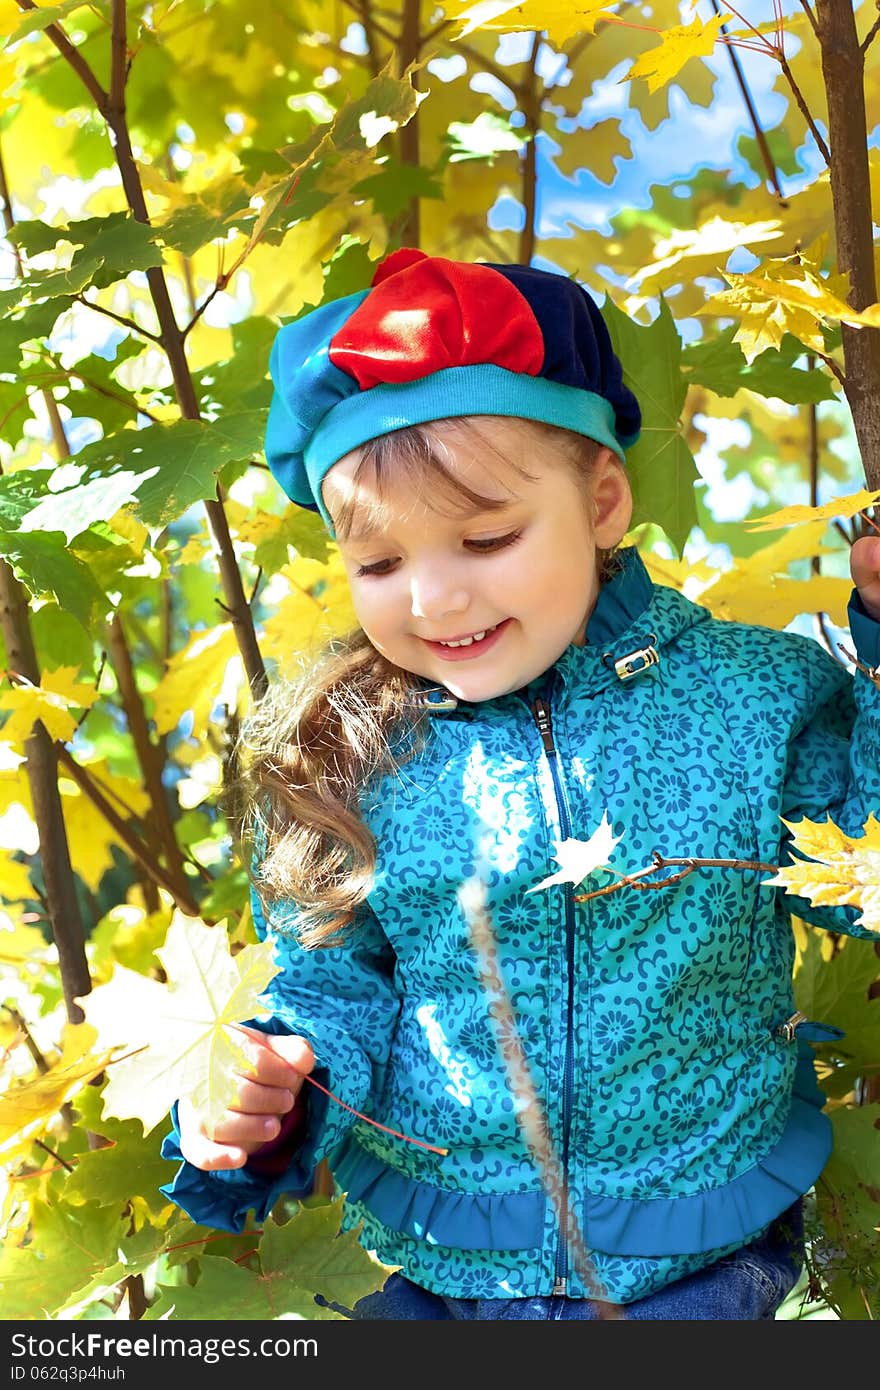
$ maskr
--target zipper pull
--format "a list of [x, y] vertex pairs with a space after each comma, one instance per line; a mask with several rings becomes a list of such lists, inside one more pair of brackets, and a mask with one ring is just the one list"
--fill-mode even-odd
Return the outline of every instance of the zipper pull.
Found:
[[537, 698], [532, 705], [532, 711], [544, 748], [548, 755], [556, 753], [553, 737], [550, 708], [546, 701], [541, 698]]

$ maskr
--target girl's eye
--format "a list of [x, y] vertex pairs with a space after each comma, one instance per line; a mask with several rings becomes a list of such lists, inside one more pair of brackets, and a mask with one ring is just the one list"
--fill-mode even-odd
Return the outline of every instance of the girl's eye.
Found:
[[357, 577], [362, 577], [374, 575], [381, 576], [391, 572], [387, 567], [393, 565], [394, 561], [385, 560], [372, 565], [359, 566], [356, 572]]
[[[484, 539], [471, 539], [464, 543], [478, 553], [491, 553], [502, 549], [516, 542], [523, 533], [519, 530], [502, 536]], [[373, 576], [381, 577], [392, 572], [396, 560], [391, 559], [381, 561], [374, 564], [359, 566], [356, 572], [358, 578]]]
[[467, 542], [468, 545], [480, 551], [489, 551], [502, 549], [518, 540], [522, 534], [520, 530], [498, 537], [478, 540], [474, 539]]

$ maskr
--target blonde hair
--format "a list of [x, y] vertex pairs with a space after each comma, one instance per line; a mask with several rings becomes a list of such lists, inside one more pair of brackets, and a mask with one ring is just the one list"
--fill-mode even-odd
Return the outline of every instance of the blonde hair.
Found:
[[[295, 910], [290, 916], [301, 944], [310, 947], [338, 945], [369, 890], [376, 861], [376, 843], [362, 816], [359, 802], [367, 786], [418, 754], [424, 743], [428, 714], [417, 677], [383, 658], [360, 627], [344, 638], [332, 641], [302, 675], [291, 680], [278, 678], [242, 722], [230, 761], [232, 770], [227, 788], [241, 838], [257, 848], [253, 882], [266, 901], [291, 900]], [[478, 436], [481, 447], [527, 478], [534, 478], [523, 465], [494, 450], [489, 431], [495, 417], [458, 418], [409, 427], [370, 441], [362, 447], [354, 481], [372, 477], [379, 512], [386, 479], [404, 477], [418, 492], [448, 497], [453, 506], [464, 498], [489, 510], [504, 503], [473, 492], [450, 467], [445, 437]], [[544, 447], [552, 443], [584, 485], [585, 507], [589, 501], [589, 476], [601, 446], [584, 436], [540, 422], [521, 421]], [[598, 553], [600, 582], [604, 582], [617, 568], [614, 551]], [[355, 510], [350, 504], [335, 519], [338, 536], [347, 536]], [[360, 503], [357, 518], [375, 522], [378, 516], [365, 516]]]

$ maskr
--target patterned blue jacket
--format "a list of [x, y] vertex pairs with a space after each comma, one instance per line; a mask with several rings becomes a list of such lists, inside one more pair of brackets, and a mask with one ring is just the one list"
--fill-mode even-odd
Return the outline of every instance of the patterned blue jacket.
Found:
[[[719, 620], [672, 589], [652, 584], [636, 550], [627, 550], [624, 568], [601, 592], [582, 648], [572, 647], [527, 690], [477, 704], [457, 703], [431, 715], [427, 748], [364, 798], [364, 813], [380, 848], [375, 880], [346, 947], [305, 951], [296, 944], [294, 904], [254, 905], [259, 931], [272, 933], [282, 970], [269, 987], [270, 1031], [302, 1033], [315, 1047], [317, 1079], [348, 1105], [396, 1131], [449, 1151], [444, 1157], [392, 1136], [309, 1087], [309, 1136], [285, 1175], [271, 1180], [246, 1169], [208, 1175], [183, 1162], [167, 1192], [200, 1223], [240, 1230], [250, 1208], [261, 1221], [281, 1192], [306, 1190], [316, 1162], [325, 1156], [363, 1243], [429, 1289], [461, 1298], [589, 1293], [523, 1135], [458, 889], [484, 855], [489, 908], [503, 979], [557, 1157], [564, 1168], [571, 1208], [608, 1296], [622, 1303], [640, 1297], [740, 1246], [812, 1186], [828, 1158], [831, 1140], [808, 1040], [836, 1032], [793, 1023], [791, 912], [817, 925], [868, 938], [855, 909], [819, 909], [763, 884], [767, 871], [703, 868], [656, 892], [627, 887], [579, 904], [572, 883], [528, 892], [557, 868], [554, 841], [589, 838], [607, 812], [619, 841], [610, 862], [616, 872], [632, 873], [661, 855], [786, 862], [786, 820], [826, 818], [854, 835], [880, 806], [880, 693], [861, 671], [853, 678], [811, 638]], [[853, 595], [849, 619], [860, 659], [873, 667], [880, 656], [880, 632]], [[174, 1134], [162, 1151], [181, 1158]], [[612, 881], [600, 871], [589, 887]]]

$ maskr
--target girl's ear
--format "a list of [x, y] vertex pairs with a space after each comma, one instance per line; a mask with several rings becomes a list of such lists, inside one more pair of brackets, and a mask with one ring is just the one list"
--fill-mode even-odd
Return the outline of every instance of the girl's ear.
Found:
[[629, 528], [633, 509], [632, 496], [629, 481], [622, 462], [609, 448], [602, 447], [596, 459], [590, 476], [591, 488], [591, 512], [595, 543], [601, 549], [609, 549], [619, 544]]

